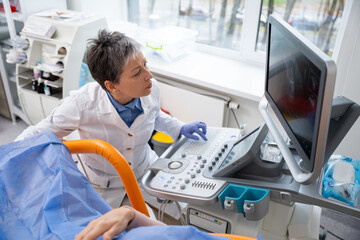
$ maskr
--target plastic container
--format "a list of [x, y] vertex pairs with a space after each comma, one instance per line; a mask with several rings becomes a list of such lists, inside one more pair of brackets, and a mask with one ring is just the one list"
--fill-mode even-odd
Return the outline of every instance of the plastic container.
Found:
[[33, 91], [36, 91], [37, 93], [37, 88], [38, 82], [36, 78], [32, 79], [32, 86], [31, 86]]
[[245, 218], [251, 221], [255, 221], [259, 220], [265, 216], [268, 211], [269, 207], [270, 197], [270, 190], [230, 184], [219, 194], [218, 198], [224, 209], [229, 211], [243, 213]]
[[33, 73], [34, 78], [38, 78], [41, 77], [41, 72], [40, 67], [36, 66], [35, 68], [34, 66]]
[[52, 95], [52, 90], [50, 86], [48, 86], [48, 80], [45, 80], [44, 83], [44, 91], [45, 95], [49, 96]]
[[155, 30], [150, 30], [144, 31], [140, 37], [141, 41], [145, 47], [145, 53], [146, 57], [151, 58], [156, 58], [162, 60], [166, 62], [172, 62], [177, 60], [185, 56], [189, 53], [192, 46], [195, 42], [198, 33], [197, 31], [185, 28], [170, 26], [166, 26]]
[[159, 156], [161, 156], [166, 150], [174, 141], [170, 136], [162, 132], [156, 132], [153, 136], [151, 140], [152, 143], [154, 148], [155, 153]]
[[345, 204], [353, 207], [360, 208], [360, 160], [354, 159], [340, 155], [332, 155], [328, 161], [326, 166], [323, 167], [323, 169], [318, 186], [318, 193], [323, 197], [332, 201], [337, 202], [340, 204]]

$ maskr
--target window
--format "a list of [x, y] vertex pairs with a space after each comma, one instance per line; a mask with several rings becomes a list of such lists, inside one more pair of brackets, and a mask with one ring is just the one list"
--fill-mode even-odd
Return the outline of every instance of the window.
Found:
[[166, 25], [170, 25], [192, 29], [198, 31], [197, 42], [203, 44], [229, 49], [236, 50], [240, 50], [241, 30], [243, 25], [245, 0], [235, 0], [231, 1], [223, 0], [140, 0], [136, 1], [132, 0], [128, 0], [129, 14], [129, 21], [136, 23], [140, 26], [155, 29]]
[[342, 13], [344, 8], [345, 0], [331, 0], [327, 1], [319, 0], [267, 0], [262, 3], [260, 18], [258, 27], [258, 31], [256, 49], [259, 51], [264, 51], [266, 46], [266, 18], [271, 14], [275, 14], [280, 16], [287, 22], [296, 29], [327, 54], [331, 56], [333, 51], [337, 34], [340, 24]]
[[264, 61], [266, 42], [266, 35], [267, 17], [271, 14], [277, 14], [308, 38], [327, 54], [332, 55], [334, 44], [340, 24], [342, 12], [344, 8], [345, 0], [228, 0], [127, 0], [128, 10], [128, 20], [144, 28], [155, 29], [168, 25], [188, 28], [198, 31], [196, 42], [205, 45], [216, 47], [218, 52], [225, 52], [234, 55], [241, 55], [247, 58], [262, 62]]

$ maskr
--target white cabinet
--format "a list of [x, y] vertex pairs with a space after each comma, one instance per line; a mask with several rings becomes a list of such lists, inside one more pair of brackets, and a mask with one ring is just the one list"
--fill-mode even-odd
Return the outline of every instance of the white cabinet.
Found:
[[[27, 123], [30, 124], [21, 106], [17, 90], [15, 72], [15, 64], [7, 64], [5, 55], [8, 53], [13, 44], [8, 37], [9, 34], [13, 41], [23, 26], [23, 21], [27, 19], [32, 14], [49, 9], [67, 9], [67, 4], [66, 0], [20, 0], [16, 1], [2, 0], [5, 13], [0, 13], [0, 17], [6, 16], [6, 22], [7, 28], [0, 23], [0, 71], [4, 87], [6, 98], [9, 108], [12, 121], [16, 124], [16, 117], [19, 117]], [[10, 8], [10, 4], [16, 4], [17, 12], [11, 13]]]
[[28, 119], [31, 119], [31, 123], [35, 122], [39, 122], [44, 116], [44, 113], [42, 108], [41, 99], [40, 95], [34, 92], [29, 90], [21, 89], [19, 92], [19, 96], [20, 102], [25, 113]]
[[[23, 51], [27, 56], [27, 61], [16, 66], [16, 81], [21, 105], [31, 124], [36, 124], [42, 119], [49, 115], [54, 108], [59, 105], [64, 97], [68, 96], [70, 91], [79, 88], [80, 71], [86, 49], [88, 39], [96, 37], [99, 30], [106, 27], [106, 21], [104, 17], [86, 16], [77, 20], [65, 20], [34, 16], [29, 16], [26, 23], [29, 21], [34, 21], [47, 23], [51, 23], [55, 28], [55, 32], [51, 38], [46, 38], [23, 32], [19, 33], [21, 37], [30, 43], [29, 48]], [[41, 61], [42, 79], [48, 79], [48, 85], [52, 88], [53, 92], [50, 96], [34, 91], [33, 86], [34, 76], [33, 71]], [[58, 64], [63, 65], [63, 70], [60, 72], [53, 72], [49, 75], [43, 66]]]
[[[10, 116], [6, 115], [12, 119], [13, 123], [16, 123], [16, 117], [20, 117], [26, 122], [28, 122], [21, 108], [19, 101], [16, 84], [15, 68], [16, 68], [14, 64], [10, 64], [6, 62], [6, 55], [12, 48], [12, 43], [8, 37], [9, 35], [8, 30], [5, 26], [6, 22], [4, 23], [0, 23], [0, 67], [0, 71], [2, 83], [0, 82], [3, 86], [5, 94], [1, 98], [0, 96], [1, 105], [8, 108], [9, 112], [10, 112]], [[16, 24], [18, 32], [22, 27], [21, 23]]]

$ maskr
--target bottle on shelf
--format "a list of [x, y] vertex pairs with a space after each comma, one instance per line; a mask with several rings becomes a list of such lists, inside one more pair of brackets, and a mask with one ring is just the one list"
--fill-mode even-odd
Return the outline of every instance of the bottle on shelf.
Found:
[[39, 93], [44, 93], [44, 82], [42, 78], [40, 77], [38, 78], [37, 91]]
[[45, 80], [44, 83], [44, 91], [45, 95], [50, 96], [52, 94], [52, 90], [50, 86], [48, 86], [48, 80]]
[[32, 89], [33, 91], [37, 91], [37, 88], [38, 82], [36, 78], [33, 78], [32, 81]]
[[40, 66], [38, 65], [34, 67], [33, 70], [33, 74], [35, 78], [37, 78], [41, 77], [41, 73]]

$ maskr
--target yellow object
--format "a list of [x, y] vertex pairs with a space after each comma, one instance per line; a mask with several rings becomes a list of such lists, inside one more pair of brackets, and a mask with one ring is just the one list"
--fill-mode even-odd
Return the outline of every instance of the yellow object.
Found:
[[231, 234], [214, 233], [213, 233], [209, 233], [215, 236], [218, 236], [225, 237], [229, 238], [233, 240], [256, 240], [256, 238], [244, 236]]
[[158, 142], [166, 143], [170, 143], [170, 144], [174, 142], [174, 141], [171, 137], [171, 136], [166, 134], [162, 132], [157, 132], [153, 135], [153, 139], [157, 141]]
[[149, 42], [146, 42], [146, 46], [154, 50], [162, 50], [163, 48], [161, 43], [161, 45], [157, 47], [153, 46], [150, 45]]

